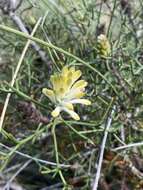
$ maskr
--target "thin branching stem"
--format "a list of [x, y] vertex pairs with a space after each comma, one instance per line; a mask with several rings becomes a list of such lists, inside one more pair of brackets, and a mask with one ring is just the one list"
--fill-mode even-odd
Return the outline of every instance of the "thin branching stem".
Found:
[[98, 71], [95, 67], [91, 66], [91, 65], [80, 58], [70, 53], [65, 50], [63, 50], [63, 49], [56, 46], [51, 43], [46, 42], [42, 40], [32, 36], [19, 31], [11, 28], [7, 26], [1, 25], [0, 23], [0, 29], [2, 30], [16, 34], [24, 38], [29, 39], [38, 43], [47, 47], [52, 48], [58, 51], [59, 52], [64, 54], [74, 59], [80, 63], [81, 63], [87, 67], [91, 70], [95, 72], [98, 75], [105, 81], [106, 81], [106, 83], [110, 85], [110, 86], [113, 90], [116, 95], [118, 95], [118, 93], [115, 88], [114, 85], [111, 84], [105, 76], [101, 74], [102, 73]]
[[138, 143], [133, 143], [125, 145], [112, 149], [113, 151], [117, 151], [131, 148], [136, 147], [138, 147], [143, 146], [143, 142], [136, 142]]
[[61, 170], [60, 165], [59, 157], [58, 148], [56, 135], [55, 130], [56, 124], [56, 120], [55, 120], [52, 127], [52, 132], [54, 143], [55, 153], [57, 166], [58, 172], [65, 187], [66, 185], [67, 187], [67, 184]]
[[[15, 71], [15, 72], [11, 81], [11, 82], [10, 86], [13, 87], [15, 83], [16, 79], [22, 64], [27, 51], [30, 45], [31, 41], [29, 38], [24, 48], [18, 63], [16, 68]], [[8, 93], [4, 104], [3, 110], [1, 114], [0, 121], [0, 133], [1, 131], [4, 120], [5, 115], [8, 105], [11, 95], [11, 93]], [[32, 37], [35, 33], [36, 32], [38, 27], [41, 22], [41, 18], [40, 17], [36, 24], [34, 28], [33, 29], [33, 30], [30, 36]]]

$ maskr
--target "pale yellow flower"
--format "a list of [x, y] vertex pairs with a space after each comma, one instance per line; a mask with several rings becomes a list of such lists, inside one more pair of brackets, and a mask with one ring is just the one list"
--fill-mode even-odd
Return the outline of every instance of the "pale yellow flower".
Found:
[[85, 94], [85, 87], [87, 86], [87, 82], [84, 80], [79, 80], [82, 74], [80, 70], [75, 70], [75, 68], [73, 67], [67, 68], [69, 67], [65, 66], [60, 73], [57, 73], [51, 76], [50, 80], [52, 84], [52, 89], [43, 88], [42, 92], [45, 95], [55, 104], [55, 108], [51, 113], [53, 117], [55, 117], [59, 116], [60, 112], [63, 111], [67, 112], [73, 119], [78, 120], [81, 118], [79, 116], [74, 110], [73, 104], [79, 104], [90, 105], [91, 103], [89, 100], [82, 98]]
[[105, 35], [103, 34], [102, 34], [98, 36], [97, 41], [97, 46], [98, 52], [100, 55], [100, 56], [105, 58], [109, 55], [111, 51], [111, 47], [109, 41]]

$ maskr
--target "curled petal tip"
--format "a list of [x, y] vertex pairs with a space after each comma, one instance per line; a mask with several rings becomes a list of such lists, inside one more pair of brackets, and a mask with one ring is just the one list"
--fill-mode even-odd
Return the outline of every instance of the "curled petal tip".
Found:
[[75, 114], [71, 114], [72, 118], [78, 121], [79, 119], [80, 121], [80, 118], [78, 114], [74, 113]]
[[77, 120], [77, 121], [81, 119], [80, 118], [79, 116], [74, 119]]
[[87, 105], [91, 105], [91, 101], [90, 101], [86, 99], [81, 99], [81, 104]]
[[68, 113], [72, 118], [76, 120], [80, 120], [80, 117], [79, 116], [75, 111], [67, 109], [68, 108], [64, 108], [64, 111]]
[[91, 101], [87, 100], [86, 99], [86, 104], [84, 105], [91, 105]]
[[74, 104], [80, 104], [87, 105], [91, 105], [91, 101], [90, 101], [86, 99], [76, 99], [69, 101]]
[[57, 107], [52, 111], [51, 115], [54, 117], [57, 117], [60, 113], [60, 109], [61, 108]]
[[44, 95], [45, 93], [47, 89], [48, 88], [44, 88], [43, 87], [42, 92]]

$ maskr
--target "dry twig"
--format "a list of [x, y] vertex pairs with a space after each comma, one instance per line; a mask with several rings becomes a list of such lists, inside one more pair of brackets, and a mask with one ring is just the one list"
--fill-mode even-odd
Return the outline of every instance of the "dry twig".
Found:
[[[24, 59], [24, 58], [29, 46], [30, 46], [31, 40], [28, 40], [24, 48], [18, 63], [17, 66], [15, 70], [15, 72], [11, 81], [11, 85], [9, 86], [13, 87], [14, 85], [19, 71], [22, 63]], [[0, 131], [1, 131], [5, 115], [8, 105], [11, 95], [11, 93], [8, 93], [6, 98], [4, 106], [1, 114], [0, 121]], [[31, 34], [32, 37], [35, 33], [41, 21], [41, 17], [36, 24]]]
[[108, 116], [107, 125], [105, 127], [104, 137], [103, 138], [101, 146], [99, 159], [97, 169], [96, 175], [93, 187], [93, 190], [97, 190], [100, 176], [102, 164], [103, 158], [105, 147], [106, 142], [108, 134], [108, 132], [112, 122], [112, 117], [115, 111], [115, 106], [113, 106], [113, 108], [109, 117]]

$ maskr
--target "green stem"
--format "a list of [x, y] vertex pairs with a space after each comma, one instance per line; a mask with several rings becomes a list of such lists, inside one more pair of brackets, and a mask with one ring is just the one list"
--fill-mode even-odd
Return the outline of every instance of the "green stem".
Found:
[[6, 82], [6, 85], [13, 91], [11, 93], [15, 92], [16, 94], [17, 95], [24, 98], [25, 99], [38, 105], [42, 107], [47, 110], [48, 109], [50, 109], [48, 107], [42, 104], [34, 99], [33, 99], [21, 91], [11, 86]]
[[[10, 159], [12, 156], [16, 151], [18, 149], [25, 144], [30, 141], [35, 137], [35, 133], [22, 140], [11, 150], [9, 154], [7, 154], [6, 159], [2, 166], [0, 168], [0, 172], [2, 172], [10, 160]], [[40, 133], [44, 132], [45, 128], [42, 128], [41, 131], [40, 129], [38, 134], [42, 134]], [[51, 125], [50, 123], [49, 126]]]
[[58, 168], [58, 172], [65, 187], [66, 185], [67, 187], [67, 184], [62, 173], [61, 168], [60, 170], [60, 165], [58, 151], [57, 140], [55, 130], [56, 125], [57, 125], [56, 121], [54, 121], [52, 128], [52, 132], [54, 143], [55, 153], [57, 166]]
[[71, 57], [77, 61], [81, 63], [93, 71], [97, 74], [105, 81], [106, 81], [106, 83], [110, 85], [110, 86], [113, 90], [115, 93], [116, 94], [118, 95], [118, 93], [113, 85], [107, 80], [105, 76], [100, 73], [97, 69], [93, 67], [87, 62], [86, 62], [78, 57], [64, 50], [63, 49], [56, 46], [51, 43], [49, 43], [35, 37], [33, 37], [29, 35], [19, 31], [11, 28], [7, 26], [1, 25], [0, 23], [0, 29], [5, 31], [13, 33], [27, 39], [29, 39], [38, 43], [47, 47], [52, 48], [58, 51], [59, 52], [64, 54], [70, 57]]
[[109, 34], [112, 22], [114, 14], [115, 8], [116, 8], [116, 4], [117, 0], [114, 0], [113, 8], [111, 14], [110, 21], [107, 32], [107, 37], [109, 37]]
[[93, 141], [84, 135], [82, 134], [74, 128], [67, 122], [63, 120], [63, 121], [71, 130], [82, 138], [86, 140], [88, 141], [86, 142], [93, 144], [91, 145], [95, 145]]

